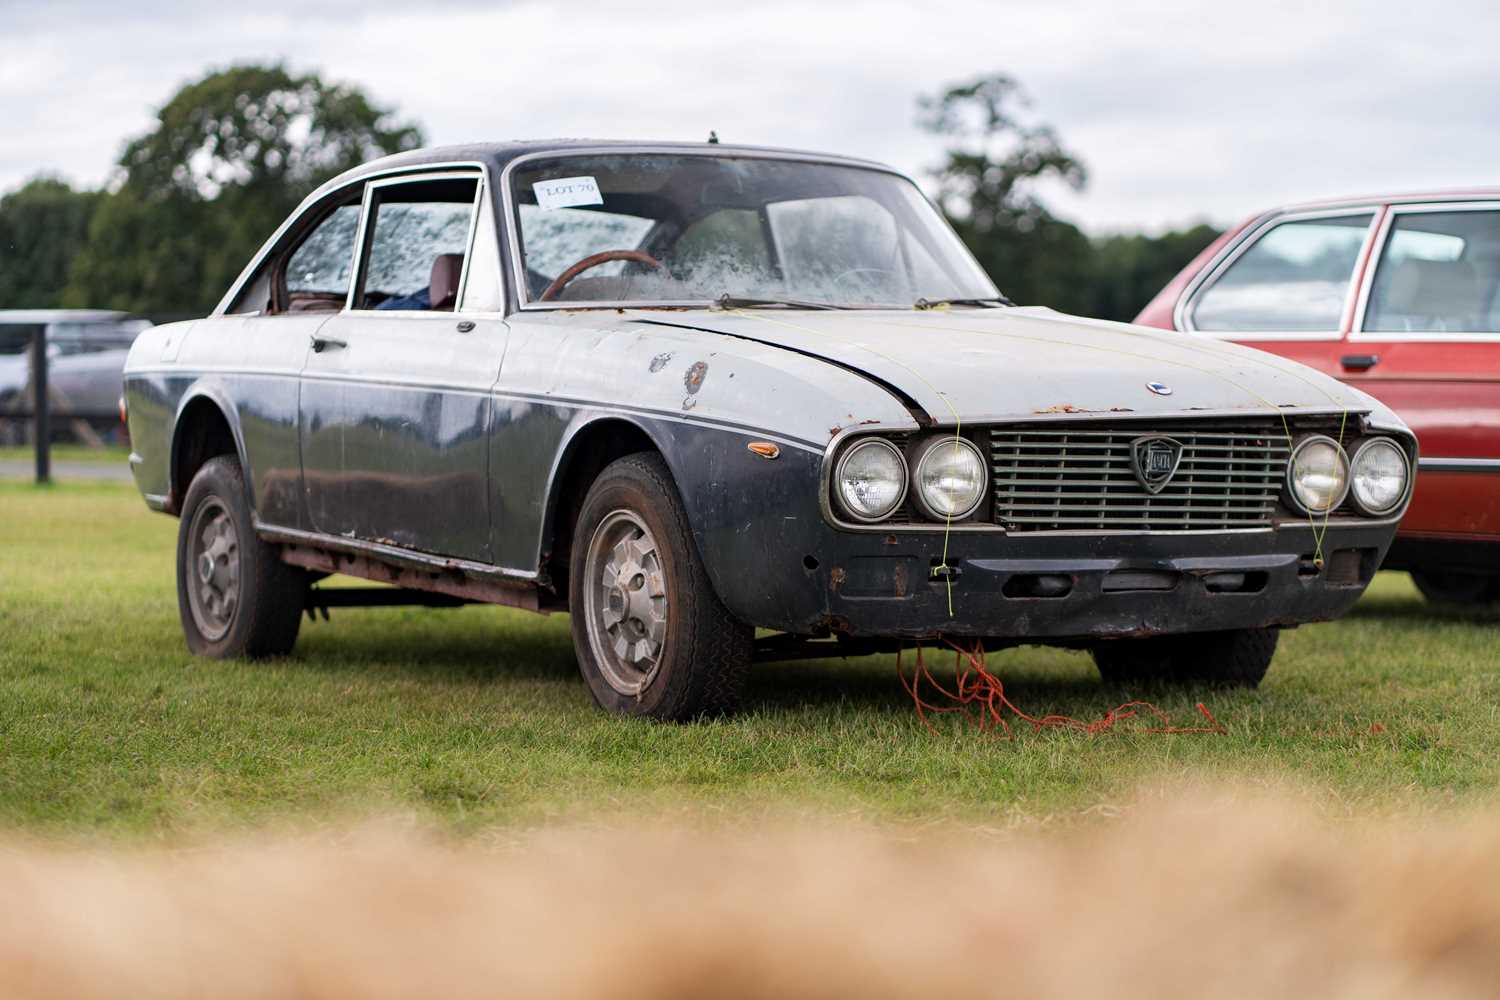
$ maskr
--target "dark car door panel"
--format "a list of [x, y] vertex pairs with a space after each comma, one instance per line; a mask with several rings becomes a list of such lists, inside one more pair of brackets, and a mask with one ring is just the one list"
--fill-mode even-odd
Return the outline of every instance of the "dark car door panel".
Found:
[[304, 491], [313, 528], [318, 532], [483, 561], [491, 559], [488, 440], [493, 405], [490, 392], [498, 377], [509, 330], [500, 320], [468, 320], [473, 329], [462, 333], [453, 314], [412, 313], [387, 315], [368, 313], [335, 317], [318, 334], [327, 342], [342, 343], [338, 349], [309, 350], [302, 386], [300, 413]]

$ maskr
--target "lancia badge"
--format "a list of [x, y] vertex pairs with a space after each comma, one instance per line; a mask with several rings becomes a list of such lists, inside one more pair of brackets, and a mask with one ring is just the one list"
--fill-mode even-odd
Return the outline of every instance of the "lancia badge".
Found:
[[1146, 383], [1147, 388], [1152, 392], [1158, 395], [1165, 396], [1171, 395], [1173, 390], [1165, 384], [1160, 382], [1153, 381]]
[[1166, 436], [1144, 436], [1131, 441], [1132, 468], [1138, 481], [1150, 493], [1157, 494], [1169, 483], [1176, 471], [1181, 460], [1183, 447], [1180, 442]]

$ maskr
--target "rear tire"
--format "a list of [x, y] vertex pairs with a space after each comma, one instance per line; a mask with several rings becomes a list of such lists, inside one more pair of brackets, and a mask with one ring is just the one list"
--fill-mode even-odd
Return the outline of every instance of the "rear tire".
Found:
[[236, 458], [218, 455], [203, 464], [187, 489], [181, 513], [177, 557], [177, 579], [180, 615], [188, 648], [195, 654], [215, 658], [260, 658], [289, 654], [297, 638], [309, 583], [307, 572], [281, 562], [275, 547], [261, 540], [254, 531], [245, 482]]
[[733, 617], [717, 597], [695, 545], [688, 520], [669, 470], [657, 455], [640, 452], [617, 460], [600, 472], [582, 504], [574, 532], [569, 575], [571, 622], [579, 667], [598, 705], [615, 714], [679, 721], [736, 710], [752, 656], [753, 629]]
[[1439, 570], [1411, 570], [1410, 574], [1415, 585], [1429, 603], [1457, 607], [1481, 607], [1500, 600], [1500, 576]]
[[1116, 640], [1097, 645], [1092, 649], [1093, 657], [1103, 679], [1108, 683], [1131, 685], [1152, 684], [1254, 688], [1262, 681], [1273, 659], [1279, 638], [1279, 629], [1263, 628]]

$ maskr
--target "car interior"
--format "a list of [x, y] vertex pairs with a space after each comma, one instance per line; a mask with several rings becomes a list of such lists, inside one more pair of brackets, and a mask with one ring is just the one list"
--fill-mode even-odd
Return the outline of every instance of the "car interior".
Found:
[[1364, 329], [1373, 332], [1500, 332], [1500, 213], [1484, 211], [1429, 213], [1405, 213], [1397, 216], [1375, 278]]

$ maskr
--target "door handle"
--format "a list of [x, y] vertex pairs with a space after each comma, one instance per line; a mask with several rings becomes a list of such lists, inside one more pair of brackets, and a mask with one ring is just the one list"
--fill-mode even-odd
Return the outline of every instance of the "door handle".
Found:
[[462, 320], [457, 323], [457, 328], [458, 332], [465, 333], [471, 332], [475, 327], [474, 321], [470, 320]]
[[326, 349], [332, 348], [341, 349], [347, 347], [347, 342], [341, 339], [314, 334], [310, 336], [310, 345], [312, 350], [316, 353], [321, 353]]
[[1359, 354], [1355, 355], [1346, 355], [1341, 358], [1342, 367], [1349, 371], [1367, 371], [1377, 365], [1379, 361], [1379, 355], [1371, 354]]

